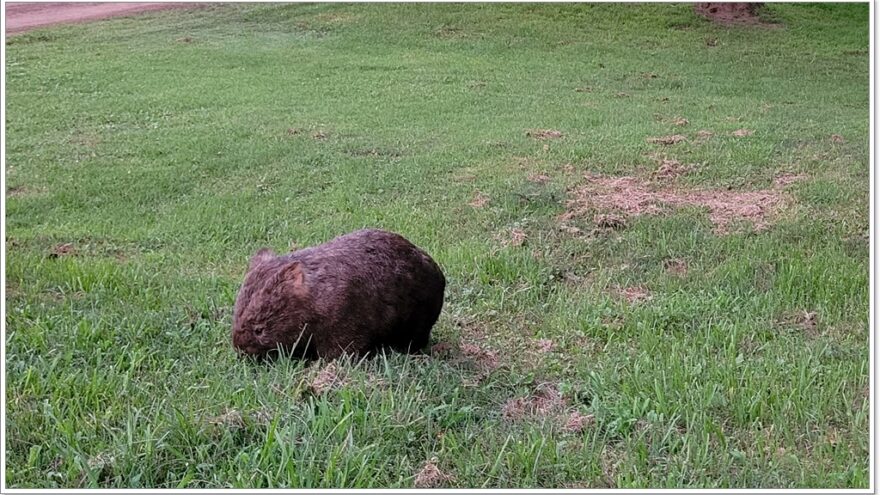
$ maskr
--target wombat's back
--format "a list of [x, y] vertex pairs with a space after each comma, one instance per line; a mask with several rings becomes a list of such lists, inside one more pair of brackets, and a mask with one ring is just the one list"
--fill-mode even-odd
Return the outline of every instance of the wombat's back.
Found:
[[423, 251], [398, 234], [380, 230], [366, 229], [341, 236], [321, 245], [298, 251], [285, 256], [291, 260], [301, 262], [315, 314], [312, 334], [320, 355], [336, 355], [341, 348], [362, 353], [385, 345], [401, 351], [422, 349], [428, 342], [431, 328], [438, 318], [442, 308], [446, 280], [438, 265]]

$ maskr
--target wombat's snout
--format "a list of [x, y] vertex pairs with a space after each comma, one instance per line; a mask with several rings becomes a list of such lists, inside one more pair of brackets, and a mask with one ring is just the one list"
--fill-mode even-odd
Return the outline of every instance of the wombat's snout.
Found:
[[234, 347], [239, 354], [250, 355], [258, 354], [261, 352], [254, 339], [242, 328], [235, 326], [233, 328], [233, 341]]

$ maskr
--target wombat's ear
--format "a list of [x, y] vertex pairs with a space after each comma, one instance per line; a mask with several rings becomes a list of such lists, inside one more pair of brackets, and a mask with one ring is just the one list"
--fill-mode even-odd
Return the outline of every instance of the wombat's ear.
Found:
[[279, 282], [285, 282], [292, 285], [295, 290], [305, 291], [304, 280], [304, 275], [301, 262], [297, 261], [286, 264], [280, 269], [277, 275], [279, 278]]
[[258, 251], [255, 254], [251, 259], [249, 265], [249, 269], [252, 269], [259, 264], [265, 261], [272, 259], [274, 255], [270, 248], [263, 248]]

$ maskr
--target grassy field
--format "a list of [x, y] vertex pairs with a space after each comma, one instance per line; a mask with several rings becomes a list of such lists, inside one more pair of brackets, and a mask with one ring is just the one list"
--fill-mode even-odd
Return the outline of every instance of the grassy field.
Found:
[[[6, 39], [6, 484], [10, 487], [863, 487], [869, 484], [868, 211], [868, 5], [777, 4], [762, 14], [776, 26], [720, 27], [696, 17], [688, 4], [574, 5], [229, 4], [36, 31]], [[253, 364], [237, 358], [230, 345], [231, 308], [250, 255], [263, 245], [282, 251], [312, 245], [366, 225], [398, 231], [433, 255], [449, 281], [430, 356], [389, 355], [358, 362]], [[682, 202], [649, 216], [589, 209], [591, 179], [625, 177], [671, 191], [707, 191], [716, 196], [765, 191], [779, 201], [762, 231], [735, 220], [729, 233], [720, 233], [703, 204]], [[671, 134], [687, 139], [671, 146], [648, 141]], [[665, 183], [654, 170], [680, 166]], [[592, 214], [619, 214], [605, 222]]]

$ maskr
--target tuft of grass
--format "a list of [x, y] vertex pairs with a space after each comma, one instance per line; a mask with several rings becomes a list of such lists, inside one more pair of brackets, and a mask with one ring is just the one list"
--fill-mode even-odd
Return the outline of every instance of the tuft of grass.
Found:
[[[7, 39], [6, 263], [6, 477], [9, 488], [411, 487], [430, 462], [442, 487], [868, 487], [868, 7], [864, 4], [769, 4], [762, 14], [780, 27], [719, 27], [695, 16], [687, 4], [534, 4], [229, 4], [35, 31]], [[431, 342], [442, 344], [430, 357], [390, 355], [357, 361], [255, 364], [237, 358], [228, 343], [232, 304], [251, 252], [266, 245], [280, 251], [313, 245], [364, 225], [396, 230], [424, 248], [442, 265], [449, 282], [446, 303]], [[650, 174], [665, 157], [693, 166], [679, 187], [760, 190], [784, 173], [808, 176], [785, 189], [793, 204], [767, 231], [716, 236], [704, 210], [685, 208], [627, 220], [623, 228], [597, 228], [588, 217], [560, 221], [570, 191], [587, 173], [614, 176]], [[510, 400], [533, 401], [547, 390], [559, 391], [558, 402], [515, 419], [503, 413]], [[648, 143], [647, 138], [677, 134], [688, 140], [669, 146]], [[566, 427], [575, 412], [593, 419], [579, 432]], [[530, 136], [536, 129], [561, 132], [548, 140]]]

